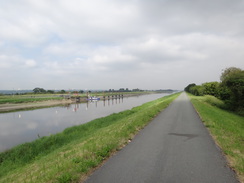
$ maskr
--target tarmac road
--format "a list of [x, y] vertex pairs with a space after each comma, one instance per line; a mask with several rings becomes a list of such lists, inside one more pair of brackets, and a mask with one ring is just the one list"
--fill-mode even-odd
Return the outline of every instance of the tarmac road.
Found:
[[204, 126], [185, 93], [182, 93], [169, 107], [162, 112], [147, 126], [124, 148], [111, 158], [100, 168], [93, 173], [86, 181], [86, 183], [236, 183], [238, 182], [233, 171], [227, 166], [227, 163], [220, 150], [215, 144], [207, 130]]

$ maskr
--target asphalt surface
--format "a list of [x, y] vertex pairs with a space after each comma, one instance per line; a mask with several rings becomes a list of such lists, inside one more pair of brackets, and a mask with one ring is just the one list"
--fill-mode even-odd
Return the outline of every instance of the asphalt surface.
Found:
[[215, 144], [207, 130], [202, 123], [185, 93], [182, 93], [169, 107], [162, 112], [147, 126], [124, 148], [111, 158], [100, 168], [93, 173], [86, 181], [86, 183], [234, 183], [238, 182], [233, 171], [227, 166], [227, 163], [220, 150]]

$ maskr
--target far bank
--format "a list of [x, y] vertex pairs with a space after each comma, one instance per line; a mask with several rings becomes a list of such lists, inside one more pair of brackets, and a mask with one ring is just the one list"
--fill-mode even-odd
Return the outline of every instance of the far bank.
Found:
[[[24, 110], [28, 110], [41, 108], [50, 107], [56, 106], [73, 104], [79, 102], [87, 102], [87, 96], [88, 95], [85, 94], [81, 95], [54, 95], [50, 97], [50, 95], [30, 95], [16, 96], [18, 95], [12, 96], [0, 96], [0, 113], [16, 111]], [[90, 95], [100, 98], [100, 100], [110, 100], [117, 99], [117, 97], [129, 97], [143, 95], [156, 93], [160, 93], [158, 92], [125, 92], [121, 93], [110, 93], [112, 94], [107, 93], [105, 94], [101, 93], [97, 93]], [[79, 98], [79, 101], [76, 100], [76, 98]]]

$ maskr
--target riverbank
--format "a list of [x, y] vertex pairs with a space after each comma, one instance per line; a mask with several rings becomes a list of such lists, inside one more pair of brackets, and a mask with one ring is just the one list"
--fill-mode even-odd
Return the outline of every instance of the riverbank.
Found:
[[[51, 100], [48, 98], [44, 98], [44, 100], [42, 101], [34, 101], [27, 102], [30, 100], [27, 100], [23, 99], [23, 101], [19, 103], [13, 103], [9, 102], [3, 103], [0, 104], [0, 113], [10, 112], [22, 110], [27, 110], [41, 108], [57, 106], [64, 105], [68, 105], [74, 103], [76, 103], [76, 100], [71, 98], [67, 99], [61, 99], [55, 100], [55, 98]], [[142, 95], [156, 93], [154, 92], [135, 92], [131, 93], [125, 92], [127, 93], [123, 93], [123, 97], [129, 97]], [[87, 101], [87, 97], [84, 95], [78, 97], [80, 97], [79, 103], [80, 102], [85, 102]], [[102, 99], [103, 99], [103, 97], [100, 93], [96, 96]], [[109, 99], [112, 100], [112, 97]], [[28, 98], [29, 99], [30, 99], [29, 95]], [[107, 95], [106, 98], [107, 100]], [[12, 96], [11, 99], [13, 98]], [[6, 101], [8, 101], [7, 99]]]
[[243, 146], [244, 138], [244, 117], [223, 109], [225, 104], [220, 100], [212, 96], [195, 96], [188, 94], [194, 106], [202, 120], [204, 124], [208, 129], [210, 133], [219, 147], [221, 148], [223, 153], [225, 154], [231, 168], [235, 170], [241, 182], [244, 183], [244, 144]]
[[156, 115], [170, 104], [179, 94], [179, 93], [171, 95], [162, 98], [122, 112], [113, 114], [106, 117], [97, 119], [85, 124], [69, 128], [60, 133], [46, 137], [43, 137], [33, 142], [23, 144], [0, 154], [0, 182], [78, 182], [86, 177], [87, 174], [93, 169], [98, 166], [110, 156], [110, 155], [119, 150], [128, 143], [129, 143], [135, 134], [152, 120]]
[[11, 103], [4, 104], [0, 104], [0, 113], [7, 112], [9, 112], [21, 110], [27, 110], [40, 108], [56, 106], [63, 105], [68, 105], [72, 103], [74, 103], [74, 101], [65, 99], [66, 100], [50, 100], [38, 102], [25, 103], [9, 104]]

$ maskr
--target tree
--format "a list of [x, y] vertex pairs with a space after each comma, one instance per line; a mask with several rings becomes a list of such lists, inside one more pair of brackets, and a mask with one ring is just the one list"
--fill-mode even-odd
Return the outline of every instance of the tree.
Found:
[[229, 88], [230, 92], [230, 104], [231, 104], [233, 109], [244, 109], [244, 71], [239, 71], [241, 72], [236, 72], [227, 77], [224, 81], [227, 88]]
[[230, 100], [230, 89], [227, 87], [221, 84], [220, 83], [218, 91], [219, 95], [218, 98], [220, 98], [220, 99], [225, 101]]
[[47, 93], [54, 94], [55, 93], [54, 90], [47, 90]]
[[195, 83], [191, 83], [193, 84], [189, 84], [187, 87], [186, 86], [184, 90], [187, 92], [190, 92], [190, 88], [196, 86], [196, 84]]
[[238, 72], [236, 73], [243, 71], [239, 68], [233, 67], [228, 67], [230, 68], [226, 68], [222, 73], [220, 78], [221, 82], [224, 82], [228, 77], [232, 75], [232, 74]]
[[60, 93], [63, 94], [66, 92], [65, 90], [61, 90]]
[[222, 80], [221, 87], [224, 88], [228, 93], [228, 97], [229, 98], [225, 99], [229, 105], [230, 108], [234, 110], [243, 110], [244, 108], [244, 70], [239, 69], [241, 68], [230, 67], [230, 68], [225, 69], [221, 76], [221, 82]]
[[203, 88], [203, 95], [212, 95], [216, 97], [220, 96], [219, 95], [219, 83], [217, 82], [207, 82], [202, 84]]
[[203, 87], [200, 85], [197, 85], [190, 87], [190, 91], [189, 92], [194, 95], [198, 96], [202, 96], [203, 94]]
[[42, 88], [36, 87], [38, 88], [34, 88], [33, 91], [35, 94], [40, 93], [47, 93], [45, 92], [47, 91]]

